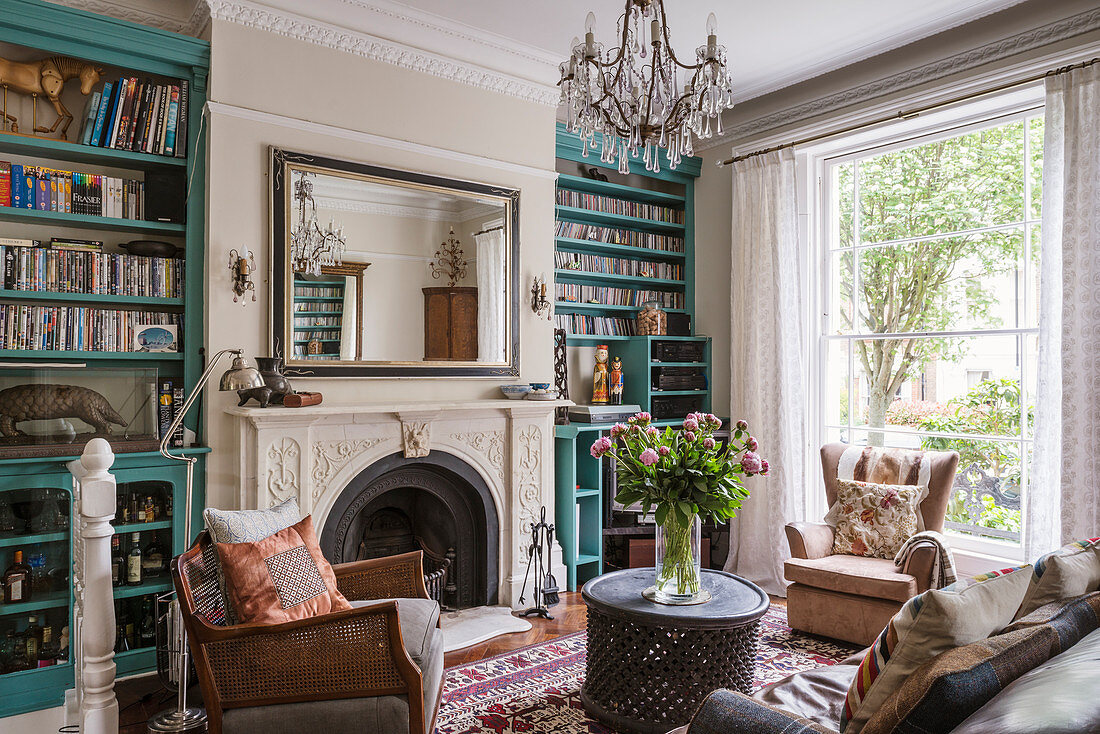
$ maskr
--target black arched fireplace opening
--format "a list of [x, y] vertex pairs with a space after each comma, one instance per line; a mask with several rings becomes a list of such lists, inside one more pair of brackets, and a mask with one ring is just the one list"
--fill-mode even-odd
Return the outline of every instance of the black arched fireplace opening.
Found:
[[321, 533], [320, 542], [323, 553], [333, 564], [378, 557], [422, 549], [429, 560], [453, 556], [448, 570], [448, 585], [453, 585], [450, 603], [459, 608], [497, 604], [499, 535], [498, 517], [488, 486], [475, 470], [456, 456], [433, 450], [427, 457], [408, 459], [401, 453], [392, 454], [372, 464], [357, 475], [344, 489], [329, 513]]

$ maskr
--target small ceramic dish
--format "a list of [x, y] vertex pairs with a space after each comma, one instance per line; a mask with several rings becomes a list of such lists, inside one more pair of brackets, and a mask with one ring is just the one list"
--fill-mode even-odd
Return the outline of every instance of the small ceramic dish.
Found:
[[510, 399], [522, 399], [533, 389], [528, 385], [502, 385], [500, 388], [503, 394]]
[[537, 383], [533, 382], [529, 384], [532, 391], [539, 391], [544, 392], [550, 389], [550, 383]]
[[540, 390], [538, 391], [532, 391], [525, 396], [527, 400], [546, 401], [555, 400], [557, 397], [557, 390]]

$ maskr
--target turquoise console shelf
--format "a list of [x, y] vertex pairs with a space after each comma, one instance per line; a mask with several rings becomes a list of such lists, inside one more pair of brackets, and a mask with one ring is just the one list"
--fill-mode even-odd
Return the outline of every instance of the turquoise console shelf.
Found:
[[[48, 240], [54, 236], [88, 237], [79, 232], [95, 229], [109, 245], [136, 238], [165, 239], [184, 247], [183, 292], [177, 299], [0, 289], [0, 304], [9, 303], [166, 311], [183, 314], [180, 353], [0, 350], [1, 369], [15, 367], [25, 371], [43, 363], [118, 368], [156, 368], [158, 377], [181, 381], [186, 392], [192, 390], [202, 371], [205, 202], [205, 152], [200, 123], [206, 99], [210, 51], [208, 42], [38, 0], [4, 0], [0, 20], [0, 51], [13, 50], [30, 59], [58, 53], [105, 66], [108, 70], [96, 90], [113, 74], [186, 80], [189, 87], [187, 158], [176, 158], [92, 146], [46, 138], [0, 134], [0, 160], [92, 173], [103, 172], [139, 179], [150, 173], [183, 174], [189, 182], [183, 224], [145, 221], [0, 207], [0, 237], [5, 227], [19, 228], [16, 236]], [[114, 534], [126, 537], [137, 531], [144, 547], [155, 535], [168, 555], [184, 551], [188, 540], [183, 537], [184, 465], [149, 451], [117, 454], [113, 471], [122, 497], [130, 493], [171, 495], [172, 518], [149, 523], [115, 523]], [[58, 665], [0, 675], [0, 718], [63, 704], [65, 690], [74, 686], [71, 660]], [[73, 443], [71, 456], [0, 458], [0, 495], [38, 490], [71, 494], [72, 480], [64, 465], [81, 454], [82, 446]], [[42, 614], [56, 630], [73, 625], [71, 593], [55, 588], [25, 604], [0, 605], [0, 635], [7, 629], [22, 630], [31, 614]], [[0, 531], [0, 569], [8, 567], [14, 549], [45, 553], [53, 568], [71, 568], [71, 531], [53, 530], [35, 535]], [[171, 590], [170, 577], [163, 575], [144, 580], [140, 586], [117, 586], [114, 598], [139, 609], [142, 599]], [[152, 647], [115, 653], [118, 677], [150, 671], [156, 666]], [[200, 457], [195, 476], [195, 509], [204, 506], [205, 447], [177, 450]], [[75, 109], [70, 138], [79, 134], [82, 109]], [[193, 413], [187, 420], [188, 427], [197, 431], [197, 417]], [[193, 511], [193, 527], [199, 527], [199, 510]], [[48, 108], [39, 103], [40, 116]]]
[[[683, 302], [663, 308], [670, 314], [685, 314], [694, 322], [695, 307], [694, 214], [694, 180], [700, 175], [700, 159], [686, 158], [675, 171], [647, 172], [639, 161], [630, 161], [630, 178], [601, 166], [597, 150], [584, 156], [579, 138], [557, 125], [558, 168], [555, 251], [555, 310], [560, 326], [577, 316], [633, 321], [642, 304], [631, 296], [628, 303], [612, 303], [613, 298], [567, 300], [559, 296], [559, 285], [613, 288], [621, 301], [623, 292], [658, 291]], [[611, 501], [602, 463], [589, 455], [589, 446], [611, 426], [576, 423], [555, 427], [556, 526], [563, 552], [569, 590], [574, 590], [605, 571], [605, 537], [622, 534], [620, 528], [604, 527]], [[693, 410], [711, 411], [709, 336], [645, 336], [574, 333], [567, 329], [566, 346], [591, 348], [606, 343], [612, 355], [622, 358], [626, 375], [624, 402], [654, 413], [654, 407], [691, 406], [655, 422], [659, 426], [677, 426], [683, 415]], [[656, 372], [663, 367], [674, 367], [702, 377], [701, 389], [675, 390], [655, 388]], [[701, 342], [698, 358], [688, 361], [659, 360], [655, 346], [659, 343]], [[576, 167], [595, 167], [613, 181], [601, 181], [567, 172]], [[619, 211], [597, 211], [574, 205], [580, 194], [595, 207]], [[604, 258], [598, 266], [587, 270], [581, 256]], [[644, 274], [595, 271], [643, 267]], [[660, 267], [665, 272], [679, 268], [676, 278], [654, 276]], [[663, 213], [663, 217], [627, 215], [623, 211], [646, 214]], [[588, 396], [571, 396], [583, 404]], [[583, 227], [583, 236], [572, 236]]]

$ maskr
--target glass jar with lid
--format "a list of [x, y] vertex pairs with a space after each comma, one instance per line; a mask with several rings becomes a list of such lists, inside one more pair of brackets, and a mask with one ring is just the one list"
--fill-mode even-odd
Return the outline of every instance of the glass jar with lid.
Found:
[[637, 334], [644, 336], [663, 336], [667, 334], [667, 314], [656, 300], [645, 301], [642, 309], [638, 313], [636, 319]]

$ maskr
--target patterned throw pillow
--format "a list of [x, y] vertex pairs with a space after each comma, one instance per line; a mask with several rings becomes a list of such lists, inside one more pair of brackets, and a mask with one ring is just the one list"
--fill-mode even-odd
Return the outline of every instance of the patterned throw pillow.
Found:
[[256, 542], [296, 523], [301, 519], [297, 498], [291, 498], [268, 509], [231, 511], [207, 508], [203, 512], [205, 522], [213, 540], [218, 543]]
[[835, 533], [833, 553], [893, 559], [906, 540], [917, 532], [919, 503], [927, 495], [927, 487], [912, 485], [889, 485], [838, 479], [836, 511], [830, 514], [830, 519], [835, 519]]
[[225, 577], [227, 593], [241, 623], [275, 624], [350, 609], [350, 605], [338, 590], [334, 573], [320, 551], [311, 518], [308, 516], [299, 522], [257, 542], [231, 543], [216, 543], [217, 551]]
[[840, 723], [842, 734], [858, 734], [877, 711], [916, 669], [927, 661], [948, 650], [984, 639], [1001, 630], [1011, 622], [1027, 587], [1028, 574], [1018, 572], [1030, 566], [1025, 565], [982, 574], [969, 582], [961, 581], [943, 589], [930, 590], [910, 599], [892, 619], [869, 649], [859, 667], [848, 691]]
[[1019, 618], [1050, 602], [1077, 596], [1100, 589], [1100, 537], [1073, 542], [1040, 558], [1034, 563], [1030, 585], [1015, 618]]

